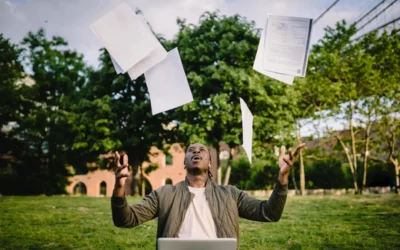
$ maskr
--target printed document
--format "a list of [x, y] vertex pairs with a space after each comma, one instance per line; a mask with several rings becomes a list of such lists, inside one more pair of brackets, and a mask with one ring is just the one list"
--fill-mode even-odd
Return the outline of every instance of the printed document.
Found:
[[308, 58], [308, 49], [310, 44], [310, 40], [312, 27], [312, 19], [306, 18], [292, 17], [272, 15], [268, 15], [267, 25], [265, 31], [265, 37], [263, 61], [263, 68], [266, 70], [288, 75], [305, 77], [306, 73]]

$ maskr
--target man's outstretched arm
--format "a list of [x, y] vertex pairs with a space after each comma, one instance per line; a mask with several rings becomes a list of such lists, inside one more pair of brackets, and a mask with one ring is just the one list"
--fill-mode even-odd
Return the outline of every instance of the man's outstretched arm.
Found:
[[243, 191], [233, 187], [235, 193], [236, 193], [239, 215], [240, 217], [245, 218], [251, 220], [265, 222], [278, 222], [283, 212], [284, 207], [286, 202], [287, 194], [287, 184], [283, 185], [278, 181], [269, 199], [267, 200], [260, 200], [252, 197], [248, 195]]
[[116, 180], [115, 186], [111, 200], [112, 215], [113, 221], [115, 226], [120, 227], [134, 227], [139, 225], [156, 217], [157, 217], [158, 205], [158, 199], [156, 191], [153, 191], [148, 195], [143, 198], [143, 200], [136, 204], [132, 205], [128, 205], [125, 196], [124, 187], [125, 179], [129, 176], [127, 168], [128, 166], [128, 159], [127, 155], [124, 155], [123, 160], [123, 165], [119, 164], [120, 156], [117, 151], [115, 154], [115, 164], [114, 168]]
[[304, 145], [303, 143], [296, 148], [294, 154], [289, 148], [289, 155], [286, 155], [286, 148], [282, 146], [278, 164], [280, 169], [279, 173], [278, 180], [270, 197], [268, 200], [259, 200], [248, 195], [235, 187], [233, 187], [233, 192], [237, 200], [238, 209], [240, 217], [256, 221], [273, 222], [278, 222], [283, 212], [286, 201], [288, 190], [288, 179], [291, 168], [292, 167], [296, 156]]
[[145, 196], [139, 203], [132, 205], [128, 205], [125, 196], [121, 196], [123, 197], [113, 195], [111, 199], [112, 215], [113, 221], [115, 226], [120, 227], [128, 228], [135, 227], [139, 225], [157, 217], [158, 215], [157, 211], [158, 205], [158, 199], [156, 191], [152, 191], [149, 195]]

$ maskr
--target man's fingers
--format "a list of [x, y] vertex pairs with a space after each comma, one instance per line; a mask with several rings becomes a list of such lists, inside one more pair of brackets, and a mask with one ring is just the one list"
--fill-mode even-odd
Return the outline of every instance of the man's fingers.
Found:
[[128, 167], [128, 165], [121, 165], [117, 167], [116, 170], [117, 173], [123, 170], [123, 169]]
[[295, 156], [294, 156], [291, 148], [289, 148], [288, 152], [289, 150], [289, 154], [290, 160], [293, 160]]
[[126, 153], [123, 157], [123, 165], [126, 166], [124, 165], [128, 166], [128, 156]]
[[302, 143], [298, 145], [295, 150], [294, 154], [293, 154], [295, 158], [297, 156], [301, 149], [305, 147], [305, 143]]
[[119, 179], [129, 177], [129, 174], [120, 174], [120, 176], [119, 174], [117, 178]]
[[284, 157], [286, 153], [286, 147], [285, 146], [281, 146], [280, 155], [282, 157]]
[[290, 166], [294, 165], [292, 164], [294, 163], [285, 157], [283, 157], [283, 159], [287, 165], [288, 164]]
[[114, 168], [118, 168], [120, 164], [119, 165], [120, 156], [118, 152], [118, 151], [115, 152], [114, 161]]

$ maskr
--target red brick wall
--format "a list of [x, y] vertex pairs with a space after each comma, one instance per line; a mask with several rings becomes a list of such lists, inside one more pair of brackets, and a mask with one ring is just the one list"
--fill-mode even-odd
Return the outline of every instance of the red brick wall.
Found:
[[[186, 171], [184, 168], [184, 163], [185, 151], [177, 142], [170, 147], [169, 152], [172, 157], [172, 165], [166, 165], [166, 156], [160, 150], [153, 146], [150, 151], [149, 162], [144, 162], [142, 165], [143, 168], [155, 163], [158, 165], [158, 169], [145, 176], [149, 181], [153, 190], [158, 188], [164, 185], [167, 179], [172, 180], [172, 184], [175, 184], [185, 179]], [[72, 195], [74, 187], [80, 182], [86, 185], [87, 196], [100, 196], [100, 183], [105, 180], [106, 184], [106, 196], [111, 196], [115, 182], [114, 172], [106, 170], [97, 170], [84, 175], [77, 175], [70, 178], [71, 183], [67, 188], [67, 192]], [[211, 148], [210, 149], [212, 160], [212, 166], [211, 170], [214, 176], [216, 176], [216, 150]], [[132, 178], [128, 177], [126, 184], [126, 194], [128, 195], [132, 194], [132, 190], [128, 190], [131, 186]], [[226, 144], [221, 145], [221, 150], [227, 150]], [[136, 178], [140, 176], [139, 172]]]

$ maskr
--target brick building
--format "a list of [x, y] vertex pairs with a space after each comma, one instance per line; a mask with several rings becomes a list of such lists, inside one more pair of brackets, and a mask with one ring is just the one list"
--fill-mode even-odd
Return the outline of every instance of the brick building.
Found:
[[[143, 174], [149, 182], [153, 190], [158, 188], [166, 184], [174, 184], [184, 180], [186, 173], [184, 165], [185, 150], [177, 143], [171, 146], [169, 150], [169, 155], [166, 155], [160, 150], [155, 147], [152, 147], [149, 154], [149, 162], [144, 162], [141, 169], [145, 169], [151, 165], [157, 164], [158, 168], [147, 175]], [[96, 170], [84, 175], [75, 175], [69, 179], [71, 183], [67, 187], [66, 189], [69, 194], [75, 195], [84, 194], [88, 196], [111, 196], [115, 182], [114, 172], [107, 170]], [[212, 162], [212, 166], [211, 170], [214, 176], [216, 176], [217, 164], [216, 165], [217, 159], [216, 150], [210, 147]], [[133, 180], [132, 176], [127, 179], [125, 187], [125, 194], [130, 195], [134, 192], [132, 184]], [[222, 142], [220, 146], [222, 152], [229, 150], [228, 146]], [[139, 178], [140, 174], [139, 172], [136, 178]]]

